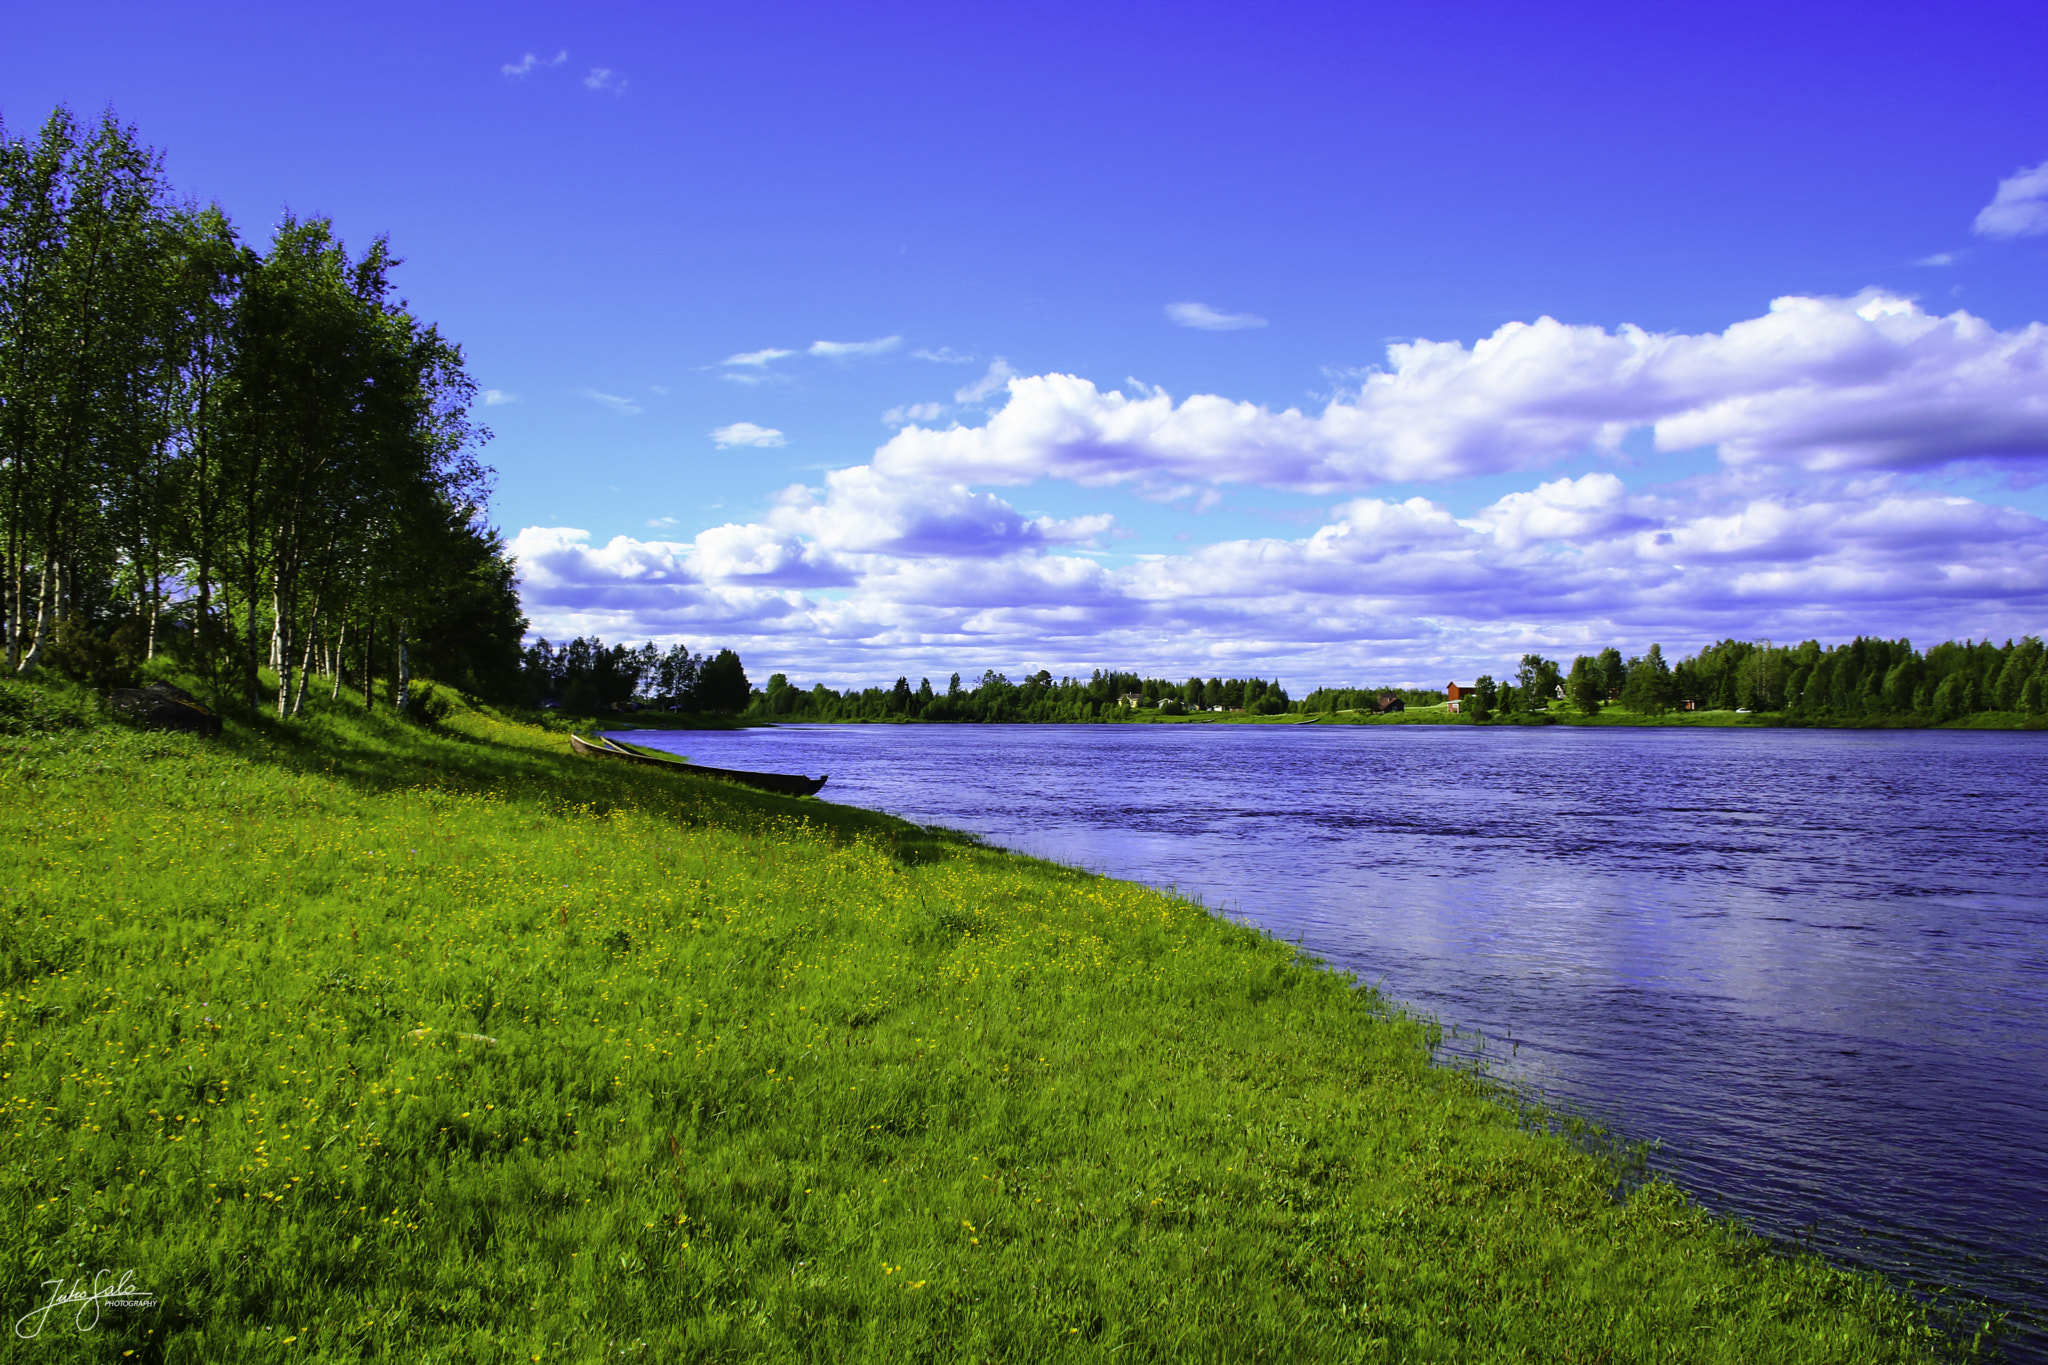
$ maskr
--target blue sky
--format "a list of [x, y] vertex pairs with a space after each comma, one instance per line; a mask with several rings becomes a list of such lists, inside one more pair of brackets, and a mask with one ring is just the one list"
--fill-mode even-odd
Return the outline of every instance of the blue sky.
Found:
[[186, 194], [220, 201], [256, 242], [282, 209], [330, 215], [350, 242], [390, 234], [413, 306], [463, 344], [489, 403], [496, 519], [519, 552], [535, 631], [738, 647], [752, 672], [842, 683], [997, 669], [1277, 672], [1293, 686], [1499, 673], [1523, 650], [1690, 648], [1717, 637], [2038, 633], [2048, 606], [2048, 172], [2047, 12], [2024, 6], [1582, 7], [1204, 6], [209, 6], [203, 13], [121, 4], [12, 17], [0, 60], [0, 116], [19, 134], [60, 101], [134, 122]]

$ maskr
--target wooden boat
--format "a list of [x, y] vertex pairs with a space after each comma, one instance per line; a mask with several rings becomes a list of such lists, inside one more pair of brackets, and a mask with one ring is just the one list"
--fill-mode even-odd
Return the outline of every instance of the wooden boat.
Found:
[[802, 796], [815, 794], [826, 784], [829, 775], [814, 779], [804, 776], [731, 770], [700, 765], [626, 746], [603, 736], [587, 739], [571, 733], [570, 740], [572, 751], [579, 756], [615, 758], [670, 770], [735, 782], [775, 793]]

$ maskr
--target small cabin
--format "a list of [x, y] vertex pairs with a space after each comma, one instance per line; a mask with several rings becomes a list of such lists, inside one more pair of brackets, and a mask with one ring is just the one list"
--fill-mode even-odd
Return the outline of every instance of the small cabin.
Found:
[[1455, 681], [1448, 684], [1446, 689], [1447, 699], [1447, 710], [1454, 715], [1461, 712], [1461, 699], [1472, 695], [1476, 689], [1474, 684], [1461, 684]]
[[1384, 715], [1405, 712], [1405, 699], [1398, 695], [1382, 695], [1378, 700], [1375, 709], [1375, 714]]
[[1134, 692], [1128, 692], [1118, 696], [1117, 703], [1121, 708], [1140, 709], [1143, 704], [1143, 694]]

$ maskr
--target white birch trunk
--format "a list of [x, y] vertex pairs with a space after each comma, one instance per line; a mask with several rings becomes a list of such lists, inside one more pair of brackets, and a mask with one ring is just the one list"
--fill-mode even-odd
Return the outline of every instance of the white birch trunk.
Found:
[[29, 673], [38, 661], [40, 651], [48, 633], [48, 626], [54, 605], [53, 597], [56, 574], [53, 559], [46, 553], [38, 594], [37, 612], [28, 647], [23, 653], [16, 672]]
[[408, 709], [410, 673], [406, 621], [400, 617], [397, 629], [397, 659], [398, 675], [396, 699], [396, 708], [399, 714], [404, 715]]
[[293, 690], [293, 666], [292, 650], [295, 643], [290, 634], [290, 623], [286, 614], [281, 609], [273, 637], [273, 644], [278, 680], [276, 712], [279, 719], [288, 718]]
[[345, 619], [333, 645], [332, 654], [333, 691], [330, 700], [337, 702], [342, 685], [343, 661], [345, 657], [346, 631]]
[[315, 659], [315, 650], [318, 643], [319, 607], [316, 602], [313, 614], [308, 623], [306, 634], [306, 644], [300, 672], [300, 680], [290, 707], [290, 715], [295, 717], [301, 714], [306, 691], [310, 683]]

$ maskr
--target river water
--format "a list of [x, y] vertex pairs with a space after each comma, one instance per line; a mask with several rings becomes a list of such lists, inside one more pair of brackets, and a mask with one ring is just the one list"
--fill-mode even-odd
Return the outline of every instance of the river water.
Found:
[[1482, 1030], [1491, 1069], [1635, 1140], [1658, 1140], [1652, 1161], [1706, 1204], [1763, 1232], [1896, 1277], [1968, 1290], [2013, 1312], [2009, 1358], [2048, 1361], [2048, 734], [1984, 732], [1284, 726], [959, 726], [794, 726], [735, 732], [633, 732], [631, 739], [712, 765], [832, 776], [824, 798], [975, 832], [1002, 846], [1179, 891], [1293, 941], [1461, 1034]]

